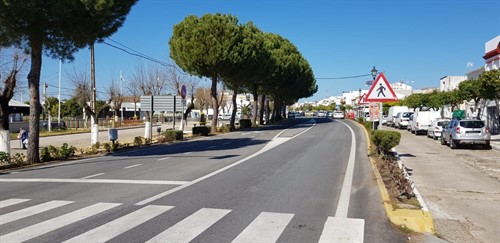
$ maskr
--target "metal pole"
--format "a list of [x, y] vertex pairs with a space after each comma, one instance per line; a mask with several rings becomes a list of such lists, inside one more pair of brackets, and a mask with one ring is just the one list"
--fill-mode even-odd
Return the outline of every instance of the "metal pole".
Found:
[[59, 80], [58, 97], [59, 104], [58, 109], [58, 126], [60, 129], [61, 121], [61, 76], [62, 66], [62, 62], [60, 59], [59, 66]]
[[91, 108], [93, 115], [91, 113], [91, 145], [97, 144], [98, 140], [98, 124], [96, 108], [96, 98], [95, 77], [95, 67], [94, 50], [94, 46], [93, 43], [90, 47], [91, 55], [91, 94], [92, 92]]
[[124, 120], [123, 115], [123, 86], [122, 84], [123, 78], [120, 70], [120, 90], [121, 106], [120, 108], [121, 112], [121, 119], [120, 126]]

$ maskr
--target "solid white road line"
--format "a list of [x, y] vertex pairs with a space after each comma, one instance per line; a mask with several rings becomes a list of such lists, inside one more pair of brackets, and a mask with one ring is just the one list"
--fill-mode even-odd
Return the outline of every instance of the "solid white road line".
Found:
[[37, 179], [29, 178], [15, 178], [9, 179], [5, 178], [0, 180], [0, 182], [43, 182], [75, 183], [97, 183], [120, 184], [138, 184], [161, 185], [183, 185], [188, 183], [188, 181], [174, 181], [152, 180], [129, 180], [107, 179], [67, 179], [45, 178], [35, 178]]
[[319, 241], [320, 243], [341, 242], [358, 242], [362, 243], [364, 239], [364, 219], [342, 218], [328, 217]]
[[348, 163], [343, 183], [341, 192], [337, 206], [335, 217], [347, 218], [349, 204], [353, 177], [355, 161], [356, 145], [356, 141], [354, 131], [348, 125], [343, 122], [340, 122], [343, 124], [350, 130], [351, 134], [351, 145]]
[[172, 206], [167, 206], [149, 205], [117, 219], [100, 226], [68, 240], [64, 243], [71, 242], [77, 243], [80, 242], [105, 242], [135, 227], [165, 212], [173, 208]]
[[133, 165], [129, 166], [123, 168], [125, 169], [134, 168], [135, 167], [143, 165], [141, 164], [134, 164], [136, 165]]
[[1, 201], [0, 202], [0, 208], [6, 207], [20, 203], [25, 202], [30, 200], [32, 199], [9, 199]]
[[258, 217], [254, 219], [250, 225], [245, 228], [232, 242], [276, 242], [276, 241], [282, 233], [292, 218], [293, 214], [278, 213], [262, 212]]
[[279, 138], [280, 135], [288, 129], [286, 129], [279, 133], [269, 142], [261, 149], [255, 153], [234, 163], [215, 171], [196, 179], [190, 182], [166, 191], [146, 199], [135, 204], [138, 205], [144, 205], [175, 192], [183, 189], [204, 180], [227, 170], [231, 168], [249, 160], [277, 146], [306, 132], [312, 128], [315, 124], [315, 120], [313, 118], [308, 122], [312, 123], [311, 126], [300, 133], [292, 137], [284, 138]]
[[189, 242], [200, 234], [223, 217], [232, 210], [218, 209], [202, 208], [195, 213], [186, 218], [164, 231], [148, 241], [148, 243], [157, 242], [161, 243], [166, 242]]
[[23, 209], [2, 215], [0, 215], [0, 225], [15, 221], [20, 219], [38, 214], [55, 208], [63, 206], [74, 202], [70, 201], [59, 201], [55, 200], [53, 201], [52, 201], [36, 205]]
[[99, 176], [102, 175], [106, 174], [104, 173], [100, 173], [92, 175], [86, 177], [80, 178], [82, 179], [86, 179]]
[[0, 242], [21, 242], [26, 241], [44, 234], [65, 226], [76, 222], [100, 213], [120, 205], [120, 203], [98, 203], [67, 214], [39, 223], [22, 229], [2, 236], [0, 236]]

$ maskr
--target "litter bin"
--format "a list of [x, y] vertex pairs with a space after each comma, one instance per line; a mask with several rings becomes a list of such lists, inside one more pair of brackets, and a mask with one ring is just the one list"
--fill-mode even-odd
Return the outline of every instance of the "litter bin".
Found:
[[118, 140], [118, 130], [115, 128], [110, 128], [108, 131], [108, 136], [109, 140], [113, 142], [117, 140]]

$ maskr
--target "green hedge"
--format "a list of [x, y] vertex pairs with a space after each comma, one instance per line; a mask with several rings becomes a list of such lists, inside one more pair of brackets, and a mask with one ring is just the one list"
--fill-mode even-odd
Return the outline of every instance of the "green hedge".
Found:
[[183, 131], [179, 130], [168, 130], [164, 132], [164, 136], [167, 140], [168, 141], [173, 141], [182, 140], [183, 138]]
[[210, 127], [204, 126], [197, 126], [192, 128], [192, 133], [193, 135], [197, 135], [208, 136], [210, 132]]
[[240, 128], [248, 128], [252, 127], [252, 123], [250, 119], [240, 119]]
[[372, 132], [372, 135], [371, 139], [378, 153], [382, 155], [388, 155], [389, 151], [400, 143], [401, 135], [399, 132], [395, 131], [376, 130]]

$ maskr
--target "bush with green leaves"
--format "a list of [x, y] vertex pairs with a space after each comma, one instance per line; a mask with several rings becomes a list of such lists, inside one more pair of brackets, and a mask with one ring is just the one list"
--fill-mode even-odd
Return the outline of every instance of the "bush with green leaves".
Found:
[[252, 123], [250, 119], [240, 119], [240, 128], [250, 128], [252, 127]]
[[168, 130], [163, 133], [163, 134], [166, 140], [169, 141], [175, 141], [182, 140], [183, 138], [183, 131], [179, 130]]
[[8, 153], [4, 152], [0, 152], [0, 164], [9, 164], [10, 162], [10, 157]]
[[399, 132], [395, 131], [376, 130], [372, 132], [372, 134], [371, 139], [378, 153], [379, 154], [384, 156], [389, 155], [390, 150], [396, 146], [400, 143], [401, 135]]
[[204, 126], [197, 126], [192, 128], [192, 134], [196, 136], [196, 135], [207, 136], [209, 135], [210, 131], [210, 127]]
[[68, 146], [68, 144], [67, 143], [63, 143], [63, 144], [59, 150], [58, 149], [57, 155], [58, 153], [57, 159], [67, 159], [74, 156], [76, 149], [76, 147], [72, 146]]

